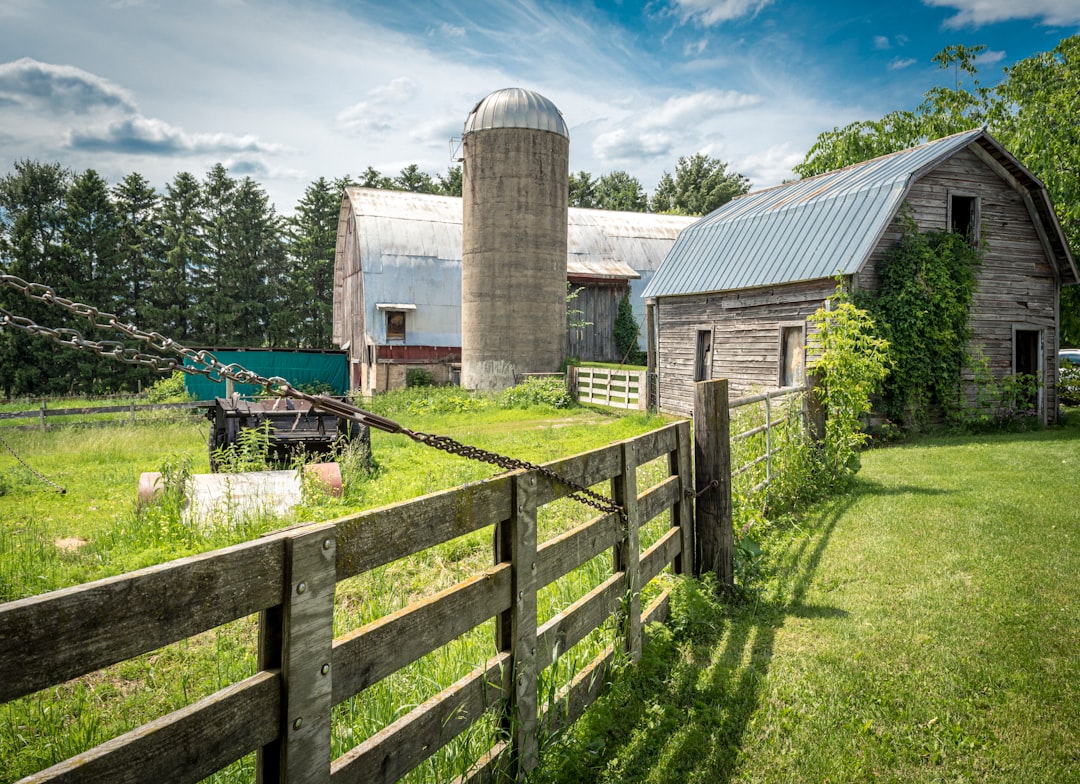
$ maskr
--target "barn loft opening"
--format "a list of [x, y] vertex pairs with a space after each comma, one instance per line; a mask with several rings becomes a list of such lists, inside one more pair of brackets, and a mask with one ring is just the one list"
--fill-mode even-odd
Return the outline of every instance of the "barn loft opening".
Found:
[[976, 196], [955, 194], [950, 194], [949, 212], [950, 216], [950, 230], [964, 237], [973, 245], [978, 242], [977, 231], [978, 224], [977, 217], [977, 204], [978, 200]]

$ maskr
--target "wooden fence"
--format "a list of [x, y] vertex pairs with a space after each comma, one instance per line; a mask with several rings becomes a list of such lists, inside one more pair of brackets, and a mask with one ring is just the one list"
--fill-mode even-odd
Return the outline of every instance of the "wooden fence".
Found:
[[729, 435], [732, 444], [760, 435], [764, 436], [763, 450], [754, 450], [755, 456], [740, 465], [733, 467], [731, 473], [732, 481], [756, 468], [763, 467], [763, 478], [747, 491], [746, 495], [752, 496], [768, 488], [773, 481], [773, 467], [772, 458], [780, 452], [783, 447], [774, 441], [775, 428], [786, 422], [787, 412], [785, 406], [796, 396], [805, 393], [804, 387], [787, 387], [729, 400], [728, 407], [729, 412], [755, 405], [760, 405], [764, 408], [761, 414], [762, 422], [743, 431]]
[[[393, 782], [405, 775], [487, 714], [498, 716], [506, 737], [477, 760], [467, 780], [485, 782], [504, 775], [519, 779], [537, 763], [539, 725], [551, 730], [572, 723], [597, 696], [616, 651], [613, 644], [573, 677], [555, 715], [544, 716], [538, 698], [539, 673], [614, 614], [624, 619], [619, 646], [633, 660], [640, 654], [645, 623], [667, 616], [666, 592], [643, 610], [640, 590], [670, 564], [676, 572], [690, 572], [694, 563], [689, 422], [679, 422], [636, 438], [547, 464], [556, 473], [588, 487], [607, 481], [627, 518], [609, 512], [546, 542], [537, 541], [537, 509], [571, 492], [538, 471], [517, 472], [334, 521], [288, 529], [257, 540], [108, 579], [0, 605], [0, 702], [5, 702], [130, 659], [254, 613], [259, 613], [258, 672], [205, 698], [27, 778], [33, 782], [196, 782], [254, 751], [259, 782]], [[492, 529], [495, 553], [492, 566], [447, 589], [334, 638], [336, 583], [484, 528]], [[494, 617], [496, 654], [488, 662], [335, 759], [331, 759], [332, 708]], [[538, 624], [537, 592], [565, 574], [605, 552], [613, 553], [610, 576], [556, 616]], [[641, 549], [639, 527], [663, 514], [670, 519], [653, 545]], [[654, 460], [663, 466], [663, 479], [639, 493], [637, 468]]]
[[[195, 401], [161, 404], [137, 404], [132, 401], [123, 405], [49, 408], [44, 398], [37, 409], [11, 412], [0, 412], [0, 420], [11, 419], [38, 419], [37, 427], [44, 430], [48, 425], [48, 418], [76, 416], [80, 417], [79, 424], [88, 424], [80, 418], [128, 413], [128, 418], [113, 421], [125, 421], [135, 425], [137, 412], [192, 409], [213, 405], [213, 401]], [[108, 424], [107, 420], [92, 424]]]
[[[789, 406], [797, 394], [806, 393], [802, 410], [804, 426], [809, 425], [811, 437], [820, 437], [823, 430], [812, 384], [806, 388], [791, 387], [733, 399], [729, 399], [727, 379], [695, 382], [694, 415], [694, 456], [696, 555], [695, 567], [698, 574], [709, 572], [716, 574], [720, 588], [729, 590], [734, 587], [734, 540], [732, 488], [735, 479], [764, 463], [765, 477], [746, 495], [752, 495], [769, 486], [773, 479], [772, 458], [780, 446], [773, 443], [773, 432], [779, 423], [773, 402], [779, 399]], [[760, 403], [765, 405], [764, 423], [731, 435], [732, 411]], [[731, 464], [733, 444], [764, 433], [764, 448], [733, 469]]]
[[579, 402], [636, 410], [645, 410], [647, 406], [646, 381], [646, 370], [633, 371], [602, 368], [569, 366], [571, 390], [575, 390]]

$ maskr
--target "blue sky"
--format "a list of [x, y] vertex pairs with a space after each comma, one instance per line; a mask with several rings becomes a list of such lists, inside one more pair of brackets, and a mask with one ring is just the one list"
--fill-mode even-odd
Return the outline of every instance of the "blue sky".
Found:
[[897, 0], [884, 4], [862, 0], [677, 0], [570, 2], [468, 0], [4, 0], [0, 4], [0, 174], [21, 158], [59, 162], [77, 172], [92, 167], [113, 183], [135, 170], [160, 189], [180, 170], [202, 177], [216, 161], [262, 184], [281, 213], [289, 213], [311, 180], [359, 174], [369, 165], [391, 176], [411, 162], [432, 174], [445, 172], [467, 114], [481, 97], [506, 86], [536, 89], [559, 106], [571, 131], [570, 170], [602, 174], [619, 168], [637, 177], [649, 191], [681, 156], [701, 152], [722, 159], [762, 188], [785, 180], [822, 130], [916, 105], [927, 88], [956, 79], [930, 61], [946, 44], [987, 45], [981, 60], [983, 83], [997, 83], [1004, 67], [1080, 31], [1080, 0]]

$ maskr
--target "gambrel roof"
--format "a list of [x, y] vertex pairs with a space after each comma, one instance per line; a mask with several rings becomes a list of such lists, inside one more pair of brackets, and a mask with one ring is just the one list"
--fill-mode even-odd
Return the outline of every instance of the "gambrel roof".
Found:
[[[462, 234], [462, 198], [355, 186], [346, 188], [340, 209], [335, 261], [334, 341], [344, 341], [345, 277], [359, 273], [363, 284], [357, 288], [367, 323], [373, 325], [380, 303], [387, 309], [409, 309], [404, 306], [422, 308], [426, 316], [416, 320], [416, 339], [428, 345], [460, 345]], [[636, 295], [657, 270], [680, 232], [695, 221], [686, 216], [568, 208], [567, 247], [567, 277], [573, 282], [627, 281], [643, 322], [645, 306]]]
[[1080, 276], [1043, 184], [983, 129], [975, 129], [823, 174], [737, 197], [683, 231], [642, 295], [647, 298], [742, 289], [855, 274], [868, 259], [899, 210], [914, 182], [963, 148], [969, 148], [1024, 196], [1024, 200], [1062, 284], [1080, 283]]

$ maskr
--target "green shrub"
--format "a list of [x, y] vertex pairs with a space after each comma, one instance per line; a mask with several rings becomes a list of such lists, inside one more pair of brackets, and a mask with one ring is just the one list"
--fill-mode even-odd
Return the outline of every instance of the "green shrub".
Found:
[[439, 415], [472, 412], [489, 408], [492, 404], [488, 398], [475, 395], [466, 390], [456, 386], [443, 386], [441, 387], [415, 387], [392, 391], [356, 403], [359, 407], [388, 418], [424, 415]]
[[551, 378], [529, 377], [519, 384], [505, 390], [498, 396], [499, 407], [524, 409], [534, 406], [546, 406], [558, 409], [565, 409], [574, 406], [576, 402], [570, 394], [562, 378]]
[[332, 385], [317, 378], [309, 382], [297, 385], [296, 388], [300, 391], [308, 394], [315, 395], [323, 394], [330, 395], [334, 395], [338, 392]]
[[410, 388], [419, 387], [431, 387], [436, 386], [436, 381], [432, 372], [423, 368], [411, 368], [406, 371], [406, 387]]
[[637, 341], [640, 331], [633, 313], [628, 291], [620, 300], [614, 325], [614, 340], [619, 359], [623, 362], [630, 362], [634, 364], [640, 350], [637, 346]]
[[856, 307], [838, 286], [836, 294], [809, 318], [818, 330], [810, 335], [809, 348], [813, 356], [810, 366], [820, 377], [819, 395], [826, 412], [825, 453], [825, 471], [832, 481], [840, 486], [859, 469], [858, 451], [869, 437], [862, 428], [862, 420], [871, 410], [871, 399], [880, 387], [890, 368], [890, 344], [875, 334], [873, 320], [867, 311]]
[[1059, 377], [1058, 390], [1059, 397], [1062, 404], [1072, 406], [1080, 406], [1080, 367], [1067, 367], [1062, 369]]
[[183, 402], [191, 399], [185, 388], [184, 380], [185, 374], [181, 371], [175, 371], [168, 376], [161, 378], [149, 387], [146, 392], [146, 398], [151, 403]]
[[909, 430], [923, 430], [939, 410], [952, 419], [960, 415], [961, 371], [969, 362], [968, 345], [971, 336], [970, 311], [976, 284], [976, 272], [981, 263], [981, 250], [971, 246], [965, 237], [955, 233], [938, 231], [920, 232], [910, 217], [905, 215], [903, 234], [877, 267], [882, 281], [879, 291], [860, 294], [857, 303], [868, 311], [878, 334], [889, 342], [891, 363], [881, 388], [880, 406], [887, 418]]

